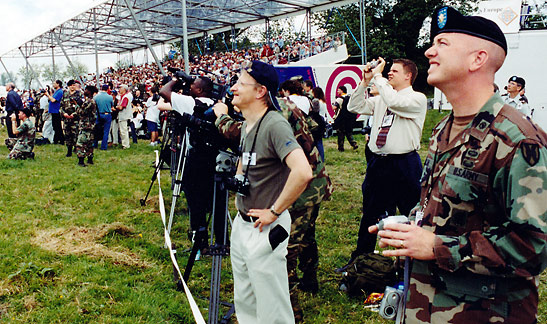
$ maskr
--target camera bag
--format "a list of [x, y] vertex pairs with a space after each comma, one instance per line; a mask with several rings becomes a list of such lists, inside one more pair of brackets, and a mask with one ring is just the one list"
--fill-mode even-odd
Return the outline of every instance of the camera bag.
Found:
[[341, 284], [345, 285], [347, 293], [351, 296], [360, 296], [364, 294], [369, 294], [375, 292], [383, 292], [386, 286], [393, 286], [397, 281], [397, 274], [393, 259], [379, 254], [371, 253], [359, 255], [354, 261], [353, 259], [343, 276]]

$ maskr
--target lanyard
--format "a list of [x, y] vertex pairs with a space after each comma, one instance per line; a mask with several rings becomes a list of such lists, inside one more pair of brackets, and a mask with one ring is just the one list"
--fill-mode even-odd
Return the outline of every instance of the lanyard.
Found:
[[[247, 166], [244, 174], [244, 178], [248, 180], [248, 175], [251, 162], [252, 158], [252, 154], [254, 151], [256, 143], [257, 138], [261, 124], [265, 117], [268, 113], [270, 110], [268, 109], [264, 114], [259, 121], [257, 125], [257, 127], [253, 141], [248, 157]], [[243, 147], [245, 145], [242, 145], [242, 149]], [[245, 139], [242, 140], [245, 141]]]

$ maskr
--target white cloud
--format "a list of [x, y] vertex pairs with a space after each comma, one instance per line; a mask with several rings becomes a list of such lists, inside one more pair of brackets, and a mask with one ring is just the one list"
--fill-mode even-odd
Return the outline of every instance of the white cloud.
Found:
[[0, 20], [0, 30], [2, 33], [0, 39], [0, 55], [16, 48], [20, 45], [36, 36], [61, 23], [90, 7], [99, 1], [87, 0], [19, 0], [15, 1], [11, 0], [0, 0], [0, 9], [2, 13], [2, 17]]

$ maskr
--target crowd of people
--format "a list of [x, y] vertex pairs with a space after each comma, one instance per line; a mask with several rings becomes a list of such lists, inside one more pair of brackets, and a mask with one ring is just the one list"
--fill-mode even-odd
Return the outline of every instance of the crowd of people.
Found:
[[[130, 133], [134, 142], [146, 119], [152, 145], [157, 145], [160, 110], [170, 110], [211, 120], [239, 157], [237, 175], [244, 178], [236, 196], [237, 213], [229, 240], [234, 284], [234, 301], [238, 323], [300, 323], [304, 316], [298, 300], [298, 290], [318, 293], [317, 267], [319, 256], [314, 232], [320, 205], [333, 191], [326, 167], [322, 140], [329, 125], [338, 130], [338, 150], [343, 151], [346, 138], [355, 150], [359, 148], [351, 133], [356, 114], [370, 115], [365, 154], [367, 169], [362, 186], [362, 215], [354, 251], [346, 264], [335, 270], [344, 273], [360, 256], [374, 254], [378, 245], [385, 257], [404, 257], [409, 261], [401, 300], [404, 323], [536, 323], [538, 303], [538, 277], [547, 266], [547, 216], [544, 187], [547, 182], [547, 134], [532, 122], [524, 93], [525, 80], [519, 76], [510, 77], [505, 100], [493, 86], [495, 76], [508, 52], [506, 38], [494, 22], [478, 16], [465, 16], [449, 6], [434, 10], [431, 25], [431, 46], [425, 53], [430, 65], [427, 82], [443, 91], [454, 109], [434, 128], [424, 165], [418, 155], [427, 108], [426, 96], [412, 88], [418, 72], [415, 62], [404, 58], [394, 59], [387, 73], [385, 59], [365, 66], [361, 83], [350, 96], [345, 86], [339, 86], [335, 117], [328, 114], [323, 90], [307, 80], [287, 80], [281, 83], [272, 63], [279, 63], [286, 55], [301, 58], [337, 45], [327, 38], [285, 47], [281, 38], [272, 47], [206, 55], [191, 61], [191, 72], [199, 75], [185, 93], [178, 93], [175, 80], [162, 80], [154, 63], [106, 72], [100, 76], [101, 92], [90, 81], [69, 81], [65, 90], [60, 80], [39, 94], [30, 92], [27, 99], [18, 97], [13, 84], [7, 84], [6, 110], [11, 124], [8, 129], [10, 158], [30, 157], [35, 128], [29, 118], [32, 104], [44, 111], [41, 127], [44, 141], [67, 145], [67, 158], [75, 147], [80, 165], [93, 164], [93, 147], [121, 144], [122, 149], [130, 148]], [[195, 241], [203, 245], [206, 237], [206, 216], [210, 211], [215, 158], [208, 145], [201, 146], [199, 135], [188, 130], [191, 147], [188, 153], [188, 174], [183, 177], [183, 187], [188, 201], [191, 229], [198, 234]], [[235, 119], [226, 104], [210, 100], [213, 82], [226, 83], [237, 68], [240, 72], [232, 87], [234, 104], [245, 121]], [[398, 212], [408, 216], [411, 222], [376, 225], [381, 219]], [[164, 67], [182, 68], [180, 59], [164, 62]], [[214, 236], [225, 237], [225, 228]]]
[[[146, 63], [119, 69], [109, 68], [99, 76], [100, 91], [97, 103], [98, 111], [96, 118], [97, 127], [94, 131], [94, 147], [98, 147], [96, 142], [101, 141], [101, 150], [106, 150], [108, 146], [120, 145], [124, 149], [129, 148], [129, 133], [136, 144], [138, 136], [151, 138], [151, 146], [159, 145], [160, 114], [157, 105], [159, 98], [157, 93], [161, 87], [163, 77], [156, 63]], [[87, 86], [98, 86], [92, 73], [78, 80], [70, 80], [64, 89], [62, 81], [58, 80], [44, 89], [16, 91], [15, 85], [11, 83], [6, 87], [9, 101], [3, 98], [6, 107], [2, 122], [8, 127], [8, 138], [15, 138], [11, 128], [11, 123], [7, 123], [12, 113], [27, 107], [32, 113], [36, 129], [42, 133], [42, 138], [36, 139], [36, 144], [67, 144], [67, 157], [71, 157], [76, 145], [78, 133], [78, 119], [75, 114], [77, 107], [82, 106], [84, 99], [83, 88]], [[229, 82], [239, 70], [249, 65], [252, 60], [259, 60], [272, 64], [284, 64], [302, 59], [331, 49], [335, 49], [342, 44], [341, 35], [337, 35], [312, 38], [308, 41], [295, 40], [289, 44], [282, 37], [256, 48], [206, 54], [192, 57], [189, 63], [191, 75], [205, 75], [217, 84], [223, 85]], [[170, 68], [183, 69], [183, 60], [171, 59], [162, 62], [162, 67], [166, 70]], [[332, 124], [332, 118], [327, 114], [324, 93], [320, 99], [321, 115]], [[112, 97], [113, 103], [105, 102], [103, 92]], [[306, 93], [313, 99], [310, 87]], [[17, 125], [19, 125], [19, 115], [15, 112]], [[320, 155], [324, 156], [322, 148]], [[116, 106], [120, 101], [121, 107]]]

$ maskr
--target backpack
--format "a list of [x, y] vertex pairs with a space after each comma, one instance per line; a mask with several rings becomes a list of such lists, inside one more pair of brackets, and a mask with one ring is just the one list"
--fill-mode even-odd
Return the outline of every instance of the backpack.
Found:
[[[354, 261], [352, 261], [344, 274], [341, 282], [341, 289], [346, 291], [351, 296], [360, 296], [364, 293], [368, 295], [373, 292], [384, 292], [386, 286], [393, 286], [397, 281], [397, 274], [393, 259], [379, 254], [372, 253], [369, 253], [358, 256]], [[342, 288], [345, 284], [345, 289]]]

